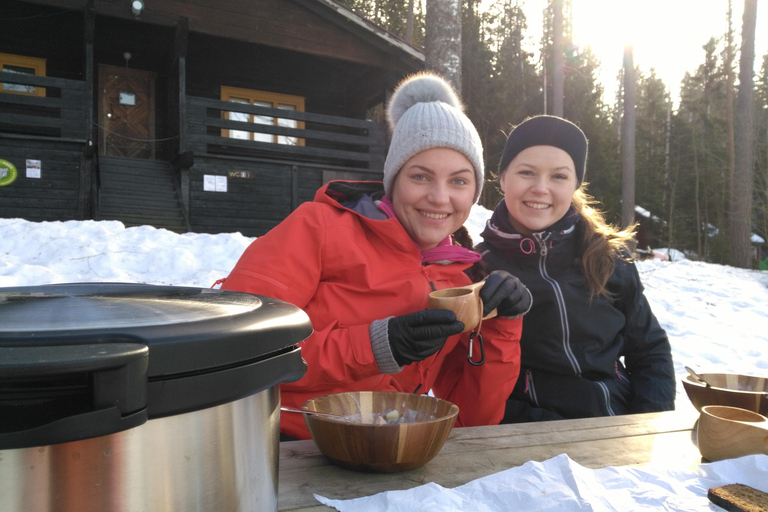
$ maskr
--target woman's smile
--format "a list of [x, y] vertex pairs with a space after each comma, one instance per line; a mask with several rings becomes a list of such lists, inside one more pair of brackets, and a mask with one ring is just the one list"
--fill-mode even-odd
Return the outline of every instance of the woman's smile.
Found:
[[418, 153], [406, 162], [395, 178], [391, 198], [397, 219], [421, 250], [432, 249], [463, 225], [470, 213], [477, 185], [475, 170], [465, 155], [458, 151], [443, 147], [436, 147]]
[[503, 191], [512, 226], [523, 235], [545, 230], [563, 217], [571, 206], [571, 200], [578, 185], [573, 160], [567, 152], [554, 146], [533, 146], [525, 149], [515, 156], [500, 177], [500, 184]]

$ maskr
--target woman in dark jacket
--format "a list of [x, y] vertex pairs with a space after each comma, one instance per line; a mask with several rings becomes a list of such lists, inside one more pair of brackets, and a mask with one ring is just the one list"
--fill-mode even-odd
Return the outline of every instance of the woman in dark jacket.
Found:
[[524, 321], [521, 342], [521, 368], [519, 380], [507, 403], [503, 423], [600, 416], [670, 410], [674, 408], [675, 378], [669, 341], [652, 312], [631, 255], [634, 240], [631, 228], [623, 231], [607, 224], [602, 213], [591, 206], [593, 202], [582, 187], [586, 163], [587, 141], [582, 131], [569, 121], [553, 116], [537, 116], [526, 120], [512, 131], [505, 146], [500, 165], [500, 184], [505, 196], [495, 210], [483, 233], [484, 241], [478, 247], [489, 270], [505, 270], [518, 277], [529, 289], [533, 297], [533, 304]]

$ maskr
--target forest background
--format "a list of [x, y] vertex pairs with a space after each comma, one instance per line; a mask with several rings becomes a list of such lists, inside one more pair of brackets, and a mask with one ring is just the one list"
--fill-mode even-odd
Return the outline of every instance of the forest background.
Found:
[[[668, 247], [682, 250], [689, 258], [731, 265], [732, 254], [727, 233], [729, 222], [729, 151], [728, 118], [732, 118], [738, 90], [738, 62], [741, 19], [732, 19], [727, 33], [713, 35], [703, 43], [700, 63], [694, 73], [687, 72], [679, 84], [664, 83], [652, 68], [645, 70], [635, 66], [635, 204], [648, 216], [640, 215], [639, 247]], [[529, 3], [512, 0], [461, 0], [461, 90], [466, 112], [477, 128], [484, 143], [487, 185], [479, 203], [492, 210], [501, 198], [497, 183], [497, 167], [508, 132], [528, 116], [551, 113], [553, 75], [553, 1]], [[610, 222], [621, 223], [622, 163], [623, 69], [617, 69], [617, 94], [608, 94], [600, 80], [601, 63], [589, 47], [580, 47], [573, 43], [570, 0], [562, 0], [564, 15], [564, 43], [563, 116], [582, 127], [590, 143], [587, 170], [588, 192], [603, 206]], [[759, 69], [754, 78], [754, 185], [752, 190], [751, 223], [755, 252], [754, 267], [768, 255], [768, 246], [759, 240], [768, 240], [768, 54], [755, 56]], [[337, 0], [342, 4], [418, 48], [425, 47], [425, 0]], [[543, 8], [542, 27], [529, 28], [525, 10]], [[524, 43], [531, 33], [542, 34], [537, 57]], [[674, 52], [674, 34], [658, 35], [670, 38], [670, 52]], [[723, 18], [729, 16], [729, 2], [723, 2]]]

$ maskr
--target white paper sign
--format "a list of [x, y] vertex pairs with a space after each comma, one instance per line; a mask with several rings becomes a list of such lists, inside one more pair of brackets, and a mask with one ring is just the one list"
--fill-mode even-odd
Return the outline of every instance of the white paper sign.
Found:
[[32, 178], [41, 179], [41, 160], [36, 160], [26, 159], [26, 178]]
[[227, 192], [227, 176], [211, 175], [204, 175], [203, 180], [203, 191], [220, 192]]
[[204, 191], [216, 191], [216, 176], [210, 175], [204, 175], [203, 180], [203, 187]]
[[215, 176], [215, 188], [216, 192], [227, 192], [227, 177], [225, 176]]
[[119, 105], [136, 106], [136, 96], [134, 93], [126, 92], [119, 92]]

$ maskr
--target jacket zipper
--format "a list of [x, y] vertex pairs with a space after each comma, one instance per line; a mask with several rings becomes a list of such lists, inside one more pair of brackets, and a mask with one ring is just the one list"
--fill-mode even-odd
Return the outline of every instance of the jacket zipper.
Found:
[[570, 334], [565, 303], [559, 283], [548, 275], [546, 267], [547, 254], [548, 252], [546, 243], [551, 233], [548, 233], [545, 237], [540, 234], [534, 233], [534, 236], [538, 242], [540, 247], [540, 251], [539, 268], [542, 278], [551, 285], [554, 291], [561, 323], [563, 350], [571, 365], [574, 372], [577, 376], [581, 375], [580, 366], [570, 346]]
[[610, 393], [607, 386], [604, 382], [597, 381], [597, 383], [601, 389], [603, 393], [607, 412], [611, 416], [616, 416], [611, 406]]
[[529, 395], [530, 398], [536, 407], [539, 407], [539, 405], [533, 381], [533, 377], [530, 370], [526, 370], [526, 374], [525, 387], [524, 393]]

